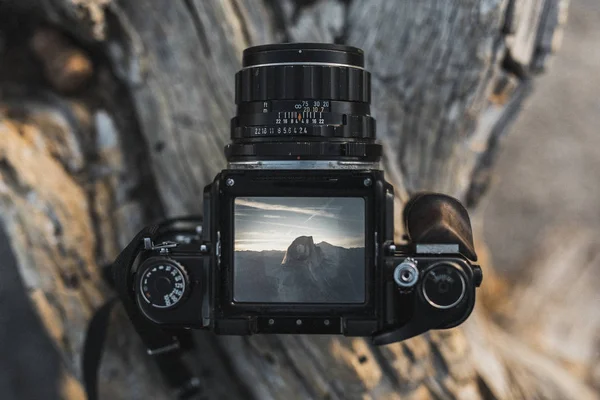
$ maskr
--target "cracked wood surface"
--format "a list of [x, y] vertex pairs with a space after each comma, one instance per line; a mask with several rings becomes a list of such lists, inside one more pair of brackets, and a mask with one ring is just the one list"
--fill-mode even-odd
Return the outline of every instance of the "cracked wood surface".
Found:
[[[0, 130], [5, 140], [0, 142], [0, 211], [30, 297], [69, 371], [79, 379], [80, 355], [86, 323], [93, 310], [110, 294], [98, 275], [98, 267], [111, 261], [136, 230], [155, 218], [200, 212], [202, 189], [226, 163], [221, 151], [228, 140], [229, 120], [233, 114], [233, 76], [240, 66], [241, 51], [249, 45], [280, 41], [318, 41], [346, 43], [364, 48], [373, 78], [373, 113], [378, 122], [378, 134], [384, 145], [386, 177], [396, 186], [398, 208], [411, 192], [423, 189], [444, 191], [475, 205], [486, 189], [498, 137], [505, 132], [530, 87], [530, 72], [547, 58], [549, 38], [560, 30], [560, 1], [538, 1], [533, 9], [518, 1], [476, 0], [461, 2], [413, 1], [273, 1], [237, 0], [207, 1], [48, 0], [40, 3], [14, 3], [0, 10], [26, 20], [34, 16], [69, 33], [94, 64], [94, 75], [76, 89], [41, 79], [48, 60], [24, 57], [6, 34], [5, 65], [17, 67], [34, 62], [40, 70], [22, 71], [0, 66]], [[495, 325], [481, 305], [464, 328], [430, 333], [399, 344], [376, 348], [363, 339], [314, 336], [215, 337], [208, 333], [197, 333], [197, 350], [188, 356], [203, 379], [207, 398], [437, 399], [526, 398], [547, 393], [549, 385], [539, 376], [539, 366], [549, 362], [554, 372], [570, 373], [543, 350], [531, 348]], [[100, 383], [103, 398], [170, 398], [168, 393], [121, 312], [116, 312], [102, 366]], [[586, 399], [594, 396], [587, 384], [573, 376], [553, 385], [549, 398]], [[544, 54], [506, 60], [508, 54], [527, 54]], [[526, 358], [511, 350], [521, 347]], [[40, 31], [31, 25], [29, 35]]]

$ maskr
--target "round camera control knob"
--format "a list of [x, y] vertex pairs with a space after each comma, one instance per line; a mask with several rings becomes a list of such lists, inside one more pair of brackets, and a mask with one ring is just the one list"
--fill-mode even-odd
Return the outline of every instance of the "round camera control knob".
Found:
[[425, 300], [432, 306], [439, 309], [448, 309], [454, 307], [461, 302], [466, 292], [466, 286], [465, 279], [459, 268], [450, 263], [442, 262], [432, 266], [426, 273], [423, 280], [422, 291]]
[[186, 269], [179, 263], [171, 259], [163, 257], [155, 257], [146, 261], [142, 266], [142, 274], [139, 281], [139, 288], [142, 299], [152, 307], [162, 309], [169, 309], [177, 305], [186, 295], [189, 288], [189, 279]]
[[406, 258], [402, 263], [398, 264], [394, 270], [393, 276], [395, 281], [399, 288], [404, 289], [409, 289], [416, 285], [419, 278], [419, 271], [417, 267], [417, 261], [411, 258]]

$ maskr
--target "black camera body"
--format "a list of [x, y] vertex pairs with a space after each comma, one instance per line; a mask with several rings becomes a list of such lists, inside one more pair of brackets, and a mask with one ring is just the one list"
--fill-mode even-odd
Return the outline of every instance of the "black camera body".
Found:
[[[450, 197], [437, 194], [423, 194], [405, 215], [406, 223], [422, 225], [413, 215], [426, 213], [431, 219], [426, 227], [437, 231], [402, 245], [393, 245], [394, 196], [392, 186], [385, 181], [381, 171], [303, 171], [225, 170], [204, 190], [204, 220], [189, 220], [166, 225], [156, 243], [148, 241], [137, 262], [132, 277], [136, 302], [145, 317], [164, 328], [201, 328], [228, 335], [245, 335], [262, 333], [315, 334], [337, 334], [372, 337], [379, 344], [402, 340], [430, 329], [449, 328], [462, 322], [471, 312], [475, 299], [475, 288], [481, 282], [481, 272], [474, 262], [468, 217], [460, 204]], [[236, 227], [245, 227], [237, 221], [236, 199], [278, 199], [294, 199], [300, 204], [306, 204], [306, 199], [325, 199], [324, 204], [351, 200], [360, 203], [365, 215], [358, 221], [362, 226], [364, 248], [345, 249], [322, 242], [316, 245], [310, 236], [300, 236], [291, 242], [286, 250], [269, 256], [248, 250], [240, 251], [244, 258], [236, 257]], [[276, 261], [270, 275], [257, 265], [256, 259]], [[268, 207], [270, 213], [297, 213], [295, 206]], [[456, 235], [466, 226], [467, 237]], [[340, 263], [327, 263], [334, 258]]]
[[[474, 309], [476, 289], [483, 279], [474, 249], [469, 214], [457, 200], [444, 194], [420, 193], [413, 195], [403, 209], [404, 238], [401, 243], [394, 243], [394, 192], [379, 166], [383, 147], [375, 141], [375, 121], [370, 113], [370, 74], [364, 67], [363, 51], [350, 46], [302, 43], [258, 46], [244, 50], [242, 68], [235, 76], [236, 115], [231, 119], [231, 142], [224, 150], [229, 165], [204, 189], [203, 217], [183, 217], [144, 227], [121, 252], [110, 268], [112, 284], [133, 325], [170, 386], [178, 389], [182, 398], [199, 392], [200, 382], [182, 356], [193, 344], [189, 329], [205, 329], [223, 335], [278, 334], [337, 334], [369, 337], [378, 345], [401, 341], [432, 329], [447, 329], [462, 323]], [[96, 393], [98, 367], [112, 300], [98, 310], [88, 327], [83, 364], [87, 395]]]
[[476, 260], [468, 213], [457, 200], [443, 194], [416, 194], [404, 209], [405, 244], [394, 244], [394, 192], [379, 166], [383, 147], [375, 141], [375, 121], [370, 114], [370, 73], [364, 69], [364, 52], [354, 47], [322, 44], [286, 44], [253, 47], [244, 51], [243, 68], [236, 76], [237, 115], [231, 120], [231, 142], [224, 150], [229, 164], [204, 191], [203, 219], [179, 219], [141, 232], [115, 263], [115, 280], [132, 321], [144, 332], [154, 329], [201, 328], [220, 334], [246, 335], [259, 333], [332, 334], [372, 337], [377, 344], [399, 341], [431, 329], [448, 328], [463, 322], [474, 308], [475, 289], [481, 282], [481, 269], [473, 264]]

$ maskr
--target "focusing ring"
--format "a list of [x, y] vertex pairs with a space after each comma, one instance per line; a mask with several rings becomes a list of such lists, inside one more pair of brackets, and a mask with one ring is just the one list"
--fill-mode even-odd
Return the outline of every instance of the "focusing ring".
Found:
[[236, 90], [235, 97], [236, 103], [271, 100], [302, 99], [321, 99], [369, 103], [371, 89], [369, 72], [354, 67], [344, 66], [318, 65], [289, 65], [283, 64], [279, 65], [251, 67], [243, 69], [236, 74]]

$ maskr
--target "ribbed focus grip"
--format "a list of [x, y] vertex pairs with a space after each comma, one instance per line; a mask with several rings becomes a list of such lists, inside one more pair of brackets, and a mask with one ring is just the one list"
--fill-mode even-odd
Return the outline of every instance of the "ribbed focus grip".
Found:
[[296, 157], [304, 159], [321, 159], [330, 160], [334, 159], [351, 160], [379, 160], [382, 151], [380, 145], [366, 143], [342, 142], [270, 142], [264, 143], [228, 144], [225, 148], [226, 157], [244, 158], [245, 157], [258, 157], [273, 160], [287, 159], [284, 157], [291, 153]]
[[235, 95], [236, 103], [272, 100], [273, 99], [311, 99], [361, 102], [370, 103], [370, 74], [365, 70], [358, 68], [346, 66], [312, 65], [276, 65], [274, 66], [261, 66], [246, 68], [236, 74], [236, 91]]

